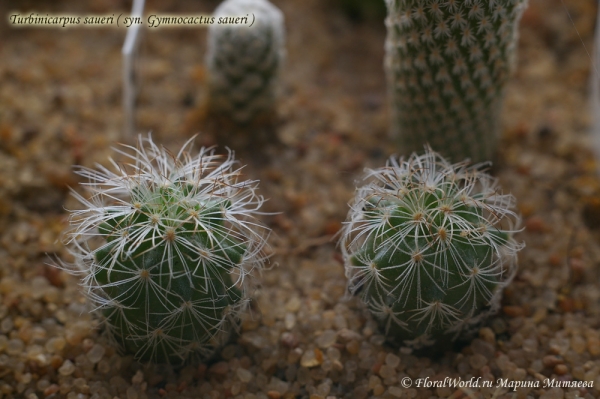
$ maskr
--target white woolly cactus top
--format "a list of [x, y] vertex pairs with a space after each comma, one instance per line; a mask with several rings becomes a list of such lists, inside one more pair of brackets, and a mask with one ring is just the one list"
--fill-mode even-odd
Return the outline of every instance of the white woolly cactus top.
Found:
[[424, 155], [413, 155], [407, 159], [391, 159], [386, 167], [368, 171], [366, 178], [368, 183], [358, 189], [341, 236], [341, 246], [346, 262], [346, 273], [349, 280], [349, 291], [363, 299], [390, 339], [417, 347], [430, 344], [447, 334], [452, 338], [474, 326], [484, 317], [497, 310], [502, 290], [512, 279], [516, 270], [516, 255], [522, 246], [511, 237], [520, 218], [514, 211], [514, 198], [510, 195], [498, 194], [496, 180], [477, 169], [483, 165], [469, 166], [465, 163], [451, 164], [428, 148]]
[[[155, 144], [150, 137], [146, 138], [139, 136], [138, 147], [123, 145], [125, 150], [115, 150], [132, 161], [125, 164], [109, 159], [115, 171], [98, 164], [96, 170], [82, 167], [76, 172], [89, 181], [83, 184], [92, 195], [88, 200], [74, 191], [73, 195], [85, 206], [82, 210], [71, 211], [70, 219], [73, 229], [68, 233], [69, 241], [77, 241], [79, 249], [90, 240], [96, 238], [98, 228], [109, 219], [120, 217], [130, 218], [146, 206], [158, 213], [151, 215], [140, 235], [124, 255], [128, 255], [145, 242], [157, 243], [164, 241], [168, 250], [171, 243], [181, 241], [185, 246], [194, 247], [195, 243], [185, 242], [185, 238], [168, 239], [169, 229], [188, 222], [199, 228], [200, 221], [193, 211], [194, 207], [218, 204], [222, 213], [223, 222], [229, 225], [227, 231], [232, 237], [241, 238], [251, 250], [246, 251], [243, 264], [261, 268], [264, 260], [260, 253], [266, 244], [263, 228], [253, 219], [264, 202], [264, 198], [256, 193], [258, 181], [238, 181], [242, 167], [236, 167], [237, 162], [232, 151], [224, 159], [210, 148], [201, 148], [195, 156], [188, 152], [194, 139], [190, 139], [176, 155]], [[170, 190], [167, 195], [174, 205], [162, 207], [160, 191], [183, 183], [189, 186], [189, 190]], [[94, 251], [90, 249], [80, 253], [85, 257], [90, 256]], [[116, 239], [124, 241], [132, 239], [124, 235]], [[241, 276], [247, 275], [247, 271], [242, 271]]]
[[126, 158], [125, 164], [111, 160], [112, 169], [98, 165], [96, 170], [81, 168], [77, 173], [89, 180], [84, 185], [91, 196], [88, 200], [75, 192], [84, 209], [71, 211], [70, 219], [71, 229], [66, 232], [65, 241], [75, 259], [85, 292], [104, 318], [107, 332], [125, 352], [133, 353], [138, 360], [177, 364], [187, 361], [192, 357], [205, 358], [228, 337], [237, 324], [237, 317], [247, 304], [253, 279], [265, 263], [264, 247], [269, 230], [254, 217], [265, 200], [256, 193], [258, 181], [239, 181], [240, 171], [231, 152], [226, 158], [216, 154], [210, 149], [201, 148], [194, 156], [191, 152], [191, 138], [176, 155], [154, 144], [150, 137], [140, 138], [138, 147], [124, 146], [125, 150], [116, 150]]

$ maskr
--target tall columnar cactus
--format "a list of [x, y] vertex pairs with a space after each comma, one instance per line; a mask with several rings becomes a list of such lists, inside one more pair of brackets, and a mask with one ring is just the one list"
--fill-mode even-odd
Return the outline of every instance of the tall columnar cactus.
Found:
[[237, 328], [238, 316], [247, 304], [252, 280], [264, 264], [263, 248], [268, 230], [253, 217], [263, 202], [263, 198], [256, 195], [257, 181], [238, 181], [239, 173], [232, 154], [224, 159], [204, 147], [194, 156], [189, 152], [191, 139], [176, 156], [154, 144], [150, 138], [139, 138], [138, 148], [126, 146], [120, 153], [129, 160], [125, 165], [111, 161], [114, 171], [100, 166], [98, 171], [81, 168], [78, 173], [89, 180], [84, 186], [91, 194], [90, 200], [75, 194], [85, 209], [70, 212], [71, 229], [65, 234], [65, 240], [76, 260], [74, 270], [80, 272], [85, 291], [103, 317], [108, 333], [124, 350], [142, 361], [179, 364], [194, 356], [204, 359]]
[[496, 182], [488, 175], [464, 163], [452, 165], [429, 148], [424, 155], [390, 160], [386, 167], [368, 171], [366, 185], [358, 189], [341, 236], [341, 244], [351, 293], [360, 295], [390, 340], [418, 347], [429, 345], [442, 338], [452, 339], [474, 327], [483, 318], [497, 310], [503, 289], [512, 279], [516, 270], [516, 253], [521, 247], [512, 237], [513, 229], [520, 219], [513, 211], [514, 200], [512, 196], [498, 194]]
[[[214, 11], [215, 23], [209, 27], [208, 52], [206, 58], [209, 83], [209, 108], [211, 112], [228, 118], [236, 124], [245, 124], [260, 119], [271, 118], [274, 112], [278, 77], [285, 53], [284, 44], [284, 17], [280, 10], [267, 0], [226, 0]], [[238, 24], [218, 24], [219, 20], [225, 17], [248, 17]]]
[[386, 0], [388, 11], [386, 22], [388, 32], [385, 64], [392, 111], [392, 132], [400, 141], [401, 149], [407, 153], [417, 151], [427, 143], [456, 162], [468, 158], [475, 162], [490, 160], [493, 156], [500, 126], [499, 118], [503, 89], [514, 62], [518, 23], [528, 0]]

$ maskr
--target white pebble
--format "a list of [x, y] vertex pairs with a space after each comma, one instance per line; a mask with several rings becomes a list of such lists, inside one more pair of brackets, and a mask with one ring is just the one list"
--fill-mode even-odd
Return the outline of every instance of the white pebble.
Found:
[[68, 359], [64, 361], [62, 365], [58, 370], [61, 375], [66, 376], [70, 375], [74, 372], [75, 368], [74, 364]]
[[394, 368], [398, 367], [398, 366], [400, 363], [400, 358], [397, 356], [391, 353], [389, 353], [386, 355], [385, 362], [386, 364]]
[[87, 358], [91, 363], [95, 364], [99, 362], [102, 358], [105, 352], [105, 348], [102, 345], [96, 344], [87, 352]]
[[253, 374], [249, 371], [243, 368], [238, 368], [236, 372], [237, 375], [241, 382], [242, 382], [246, 383], [251, 381], [253, 377]]
[[335, 331], [331, 330], [325, 330], [321, 335], [317, 337], [315, 341], [318, 346], [325, 349], [331, 347], [336, 342], [337, 334]]

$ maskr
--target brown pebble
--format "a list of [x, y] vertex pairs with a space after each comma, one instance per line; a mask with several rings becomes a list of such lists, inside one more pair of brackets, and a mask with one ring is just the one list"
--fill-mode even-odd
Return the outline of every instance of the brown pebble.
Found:
[[43, 392], [45, 397], [49, 396], [56, 393], [60, 390], [60, 388], [57, 384], [53, 384], [49, 386]]
[[84, 352], [88, 352], [94, 345], [94, 341], [93, 340], [89, 338], [85, 338], [82, 343], [82, 348]]
[[485, 328], [481, 328], [479, 332], [479, 336], [485, 341], [491, 344], [495, 344], [495, 334], [494, 332], [491, 328], [487, 327], [483, 327]]
[[207, 368], [206, 364], [203, 363], [199, 365], [196, 371], [195, 377], [200, 380], [204, 378], [205, 374], [206, 374]]
[[556, 267], [560, 266], [564, 263], [563, 262], [562, 256], [556, 253], [552, 254], [551, 254], [548, 259], [548, 262], [551, 266]]
[[517, 165], [516, 169], [517, 173], [518, 173], [523, 176], [527, 176], [530, 174], [531, 168], [529, 165], [519, 164], [521, 165]]
[[569, 265], [571, 270], [571, 274], [572, 282], [576, 283], [580, 283], [583, 279], [585, 270], [584, 262], [580, 259], [576, 258], [571, 258], [569, 262]]
[[540, 217], [536, 216], [532, 216], [526, 220], [525, 226], [527, 231], [537, 233], [541, 233], [546, 231], [547, 230], [547, 226], [544, 220]]
[[562, 295], [560, 295], [558, 299], [558, 306], [563, 312], [567, 313], [571, 313], [575, 308], [575, 302], [573, 298]]
[[247, 356], [244, 356], [239, 359], [240, 361], [240, 367], [244, 368], [245, 369], [250, 369], [251, 365], [252, 367], [252, 362], [251, 358]]
[[227, 362], [222, 361], [212, 365], [209, 370], [210, 373], [218, 375], [226, 375], [229, 370], [229, 367]]
[[531, 130], [530, 126], [528, 125], [524, 122], [520, 122], [509, 133], [509, 134], [519, 140], [526, 138], [528, 134]]
[[383, 364], [381, 362], [377, 362], [372, 366], [372, 370], [373, 374], [378, 374]]
[[533, 214], [536, 208], [533, 204], [529, 204], [525, 203], [526, 204], [520, 204], [518, 207], [519, 211], [523, 216], [524, 217], [528, 217]]
[[158, 390], [159, 395], [162, 397], [166, 396], [167, 395], [167, 391], [164, 389], [162, 388]]
[[517, 306], [507, 305], [509, 306], [504, 306], [503, 309], [504, 314], [505, 314], [510, 317], [520, 317], [524, 315], [524, 310], [521, 306]]
[[591, 355], [596, 356], [600, 354], [600, 339], [596, 336], [589, 336], [587, 339], [587, 346], [589, 351]]
[[182, 392], [187, 388], [188, 384], [186, 381], [182, 381], [177, 387], [176, 391], [180, 393]]
[[295, 334], [288, 332], [284, 332], [281, 336], [281, 344], [289, 348], [293, 348], [297, 347], [299, 343], [299, 339], [298, 338]]
[[315, 348], [314, 351], [316, 360], [320, 363], [318, 364], [322, 364], [324, 359], [323, 354], [323, 353], [319, 348]]
[[271, 181], [276, 182], [280, 182], [283, 176], [283, 175], [282, 171], [277, 169], [271, 168], [267, 168], [265, 171], [266, 178]]
[[44, 277], [49, 281], [51, 285], [60, 288], [64, 287], [64, 283], [65, 275], [60, 269], [51, 266], [45, 265], [43, 273]]
[[274, 218], [274, 223], [280, 228], [285, 231], [288, 231], [292, 229], [294, 225], [291, 219], [288, 218], [283, 215], [279, 214], [281, 215], [276, 215]]
[[340, 230], [342, 226], [340, 221], [334, 220], [336, 221], [330, 221], [325, 224], [324, 229], [324, 234], [329, 235], [334, 235]]
[[361, 335], [354, 331], [344, 328], [338, 332], [338, 336], [340, 340], [347, 343], [351, 341], [358, 341], [362, 339]]
[[357, 354], [359, 350], [359, 345], [357, 341], [353, 340], [354, 341], [350, 341], [346, 346], [346, 350], [349, 351], [347, 352], [353, 355]]
[[557, 365], [562, 363], [562, 359], [554, 355], [548, 355], [543, 357], [542, 362], [545, 367], [552, 368], [556, 366]]
[[267, 395], [269, 399], [280, 399], [282, 394], [277, 391], [272, 390], [267, 392]]
[[564, 364], [557, 364], [554, 368], [554, 372], [558, 375], [564, 375], [568, 373], [568, 367]]
[[61, 356], [57, 355], [54, 355], [50, 360], [50, 364], [52, 368], [56, 370], [62, 366], [64, 360]]

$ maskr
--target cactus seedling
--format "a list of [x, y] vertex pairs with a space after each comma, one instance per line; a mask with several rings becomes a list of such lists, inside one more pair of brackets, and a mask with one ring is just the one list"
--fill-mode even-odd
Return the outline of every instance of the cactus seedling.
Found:
[[277, 79], [284, 56], [284, 20], [282, 12], [267, 0], [225, 0], [214, 12], [216, 21], [224, 17], [247, 17], [248, 23], [239, 25], [234, 24], [226, 25], [214, 24], [209, 27], [208, 52], [206, 58], [206, 64], [209, 76], [209, 108], [211, 113], [224, 116], [236, 124], [243, 125], [262, 119], [270, 119], [275, 109]]
[[428, 143], [434, 148], [443, 149], [443, 154], [457, 162], [469, 157], [474, 163], [492, 159], [499, 131], [499, 116], [504, 85], [514, 62], [518, 23], [528, 0], [454, 0], [450, 1], [430, 0], [386, 0], [388, 9], [385, 65], [392, 111], [392, 134], [399, 138], [402, 151], [407, 154], [418, 150]]
[[428, 148], [424, 155], [390, 160], [385, 168], [368, 171], [369, 182], [358, 190], [343, 230], [340, 243], [343, 251], [350, 292], [361, 297], [391, 341], [403, 342], [416, 348], [432, 344], [444, 337], [453, 339], [473, 327], [486, 316], [497, 310], [503, 289], [512, 279], [516, 270], [516, 253], [522, 246], [512, 238], [513, 228], [520, 220], [513, 210], [514, 202], [513, 196], [498, 194], [496, 181], [473, 166], [462, 163], [453, 165]]
[[125, 352], [134, 354], [138, 360], [162, 363], [181, 364], [192, 357], [205, 358], [237, 328], [238, 316], [247, 304], [252, 280], [266, 262], [263, 252], [267, 230], [254, 217], [264, 200], [256, 194], [257, 181], [238, 181], [240, 172], [231, 153], [224, 159], [209, 149], [202, 148], [195, 156], [189, 152], [192, 139], [175, 155], [154, 144], [151, 138], [139, 138], [138, 148], [127, 146], [118, 151], [128, 159], [125, 165], [111, 160], [114, 170], [99, 166], [99, 171], [83, 168], [77, 172], [89, 180], [84, 186], [92, 194], [90, 199], [74, 194], [85, 207], [81, 210], [71, 211], [70, 219], [71, 229], [65, 234], [65, 240], [76, 260], [75, 266], [82, 276], [82, 284], [86, 293], [103, 317], [108, 333]]

